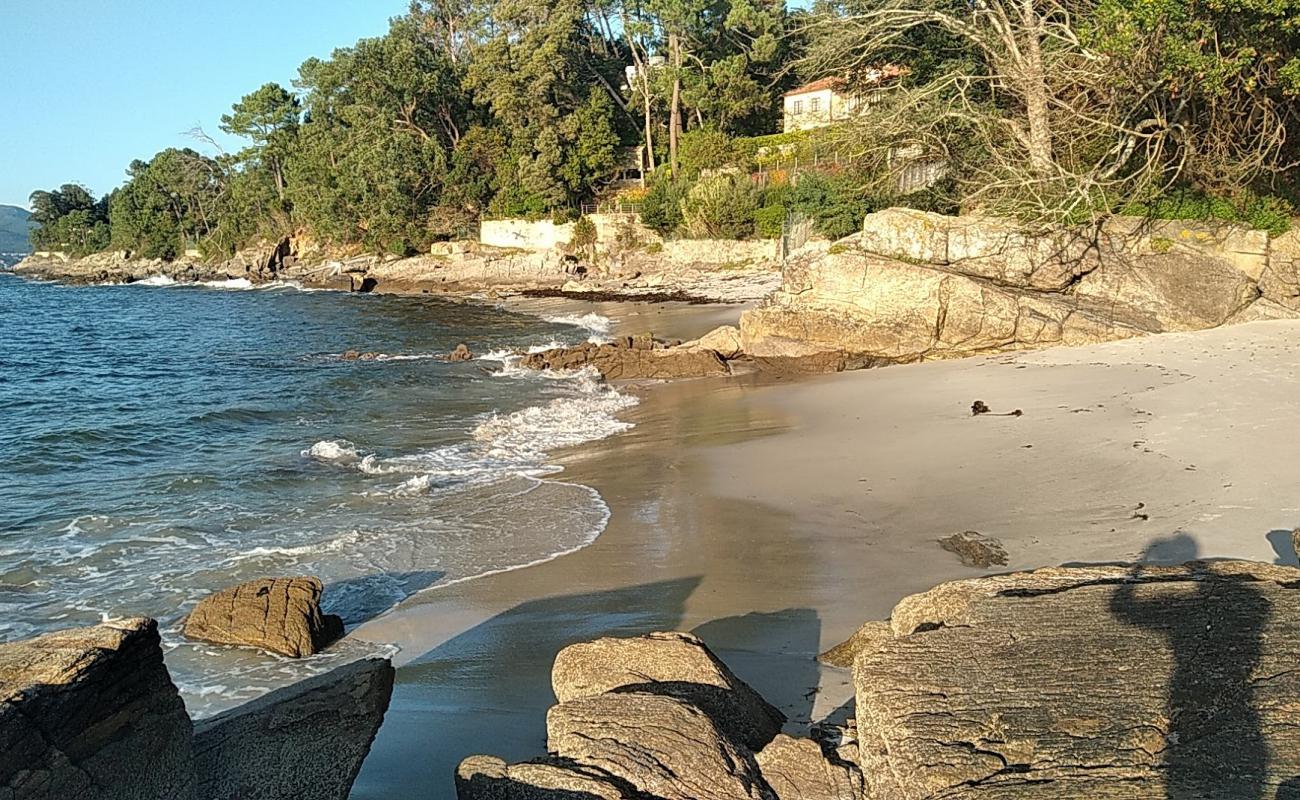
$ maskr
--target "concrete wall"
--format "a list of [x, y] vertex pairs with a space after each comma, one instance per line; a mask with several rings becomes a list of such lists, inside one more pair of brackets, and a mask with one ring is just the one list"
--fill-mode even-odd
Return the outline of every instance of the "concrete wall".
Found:
[[499, 220], [482, 220], [480, 227], [480, 242], [485, 245], [503, 248], [513, 248], [529, 250], [548, 250], [558, 246], [567, 245], [573, 234], [574, 223], [556, 224], [552, 220], [501, 219]]

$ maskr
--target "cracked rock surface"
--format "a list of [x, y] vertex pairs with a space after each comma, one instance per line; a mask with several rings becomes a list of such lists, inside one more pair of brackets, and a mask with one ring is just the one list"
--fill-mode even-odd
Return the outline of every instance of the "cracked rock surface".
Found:
[[935, 798], [1284, 798], [1300, 774], [1300, 719], [1295, 712], [1300, 680], [1300, 569], [1248, 562], [1193, 562], [1177, 567], [1125, 566], [1059, 568], [948, 583], [900, 602], [891, 618], [892, 635], [858, 652], [854, 670], [861, 765], [870, 797], [912, 800]]
[[138, 617], [50, 634], [0, 646], [0, 798], [15, 800], [185, 800], [193, 796], [191, 726], [182, 701], [164, 666], [156, 622]]
[[548, 750], [624, 780], [643, 793], [665, 800], [776, 800], [764, 781], [752, 753], [728, 739], [705, 713], [687, 701], [663, 695], [635, 693], [612, 693], [577, 699], [554, 706], [547, 714]]
[[733, 740], [756, 752], [780, 732], [785, 716], [737, 677], [695, 635], [678, 632], [658, 632], [631, 638], [608, 637], [567, 647], [557, 655], [552, 672], [552, 686], [560, 703], [617, 690], [678, 697], [700, 708]]

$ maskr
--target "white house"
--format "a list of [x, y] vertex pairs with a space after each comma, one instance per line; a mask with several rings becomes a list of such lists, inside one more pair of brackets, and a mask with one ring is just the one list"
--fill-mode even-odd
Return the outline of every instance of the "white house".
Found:
[[791, 132], [826, 126], [846, 119], [861, 113], [877, 99], [876, 91], [886, 82], [905, 74], [905, 68], [893, 65], [887, 65], [881, 68], [870, 70], [865, 77], [864, 85], [869, 88], [865, 91], [847, 91], [847, 80], [839, 77], [830, 77], [817, 80], [787, 92], [783, 97], [783, 132]]

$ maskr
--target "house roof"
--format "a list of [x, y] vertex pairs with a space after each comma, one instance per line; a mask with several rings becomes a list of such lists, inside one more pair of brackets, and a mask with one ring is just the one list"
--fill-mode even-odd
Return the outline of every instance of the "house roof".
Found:
[[837, 90], [843, 87], [846, 83], [844, 79], [839, 77], [830, 77], [817, 80], [786, 92], [783, 96], [787, 97], [797, 95], [820, 91], [828, 89]]
[[[828, 89], [835, 91], [843, 90], [847, 84], [845, 77], [831, 76], [814, 81], [786, 92], [783, 96], [787, 97], [821, 91]], [[879, 84], [889, 79], [903, 76], [909, 72], [908, 67], [891, 64], [887, 64], [879, 68], [874, 68], [867, 71], [864, 77], [866, 83]]]

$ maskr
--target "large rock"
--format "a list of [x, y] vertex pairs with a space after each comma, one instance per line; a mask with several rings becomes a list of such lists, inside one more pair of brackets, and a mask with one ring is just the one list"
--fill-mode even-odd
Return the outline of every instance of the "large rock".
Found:
[[1261, 276], [1259, 284], [1263, 297], [1293, 311], [1300, 311], [1300, 229], [1294, 229], [1276, 238], [1271, 243], [1268, 264]]
[[647, 337], [628, 337], [613, 343], [600, 344], [586, 343], [572, 347], [551, 349], [543, 352], [524, 355], [520, 362], [522, 366], [542, 370], [571, 370], [594, 367], [607, 379], [665, 379], [729, 374], [729, 369], [718, 353], [712, 350], [686, 347], [671, 347]]
[[1295, 712], [1300, 700], [1300, 569], [1244, 562], [1195, 562], [1177, 567], [1097, 567], [1044, 570], [949, 583], [901, 601], [890, 618], [894, 636], [858, 653], [854, 673], [862, 771], [871, 796], [903, 800], [930, 798], [1270, 798], [1300, 773], [1300, 731]]
[[183, 800], [194, 797], [191, 725], [182, 701], [165, 668], [156, 623], [147, 619], [125, 619], [92, 627], [55, 633], [0, 646], [0, 798], [15, 800]]
[[696, 340], [682, 344], [682, 348], [710, 351], [717, 353], [722, 359], [730, 360], [740, 357], [743, 353], [740, 331], [737, 327], [728, 325], [716, 328]]
[[1059, 345], [1087, 344], [1167, 331], [1188, 331], [1253, 320], [1300, 317], [1300, 241], [1280, 237], [1270, 245], [1266, 233], [1237, 226], [1118, 218], [1098, 227], [1032, 231], [1007, 220], [971, 216], [955, 217], [889, 208], [866, 217], [864, 231], [822, 250], [799, 253], [785, 265], [782, 288], [740, 318], [743, 351], [756, 360], [858, 357], [857, 364], [900, 363]]
[[787, 266], [783, 288], [760, 307], [745, 312], [740, 319], [744, 351], [754, 358], [806, 357], [826, 352], [849, 353], [893, 363], [962, 356], [1060, 344], [1080, 344], [1131, 337], [1146, 332], [1138, 316], [1129, 318], [1114, 309], [1104, 309], [1053, 293], [1013, 289], [937, 267], [890, 259], [861, 250], [852, 239], [838, 243], [828, 252], [795, 259]]
[[833, 759], [824, 754], [819, 744], [809, 739], [798, 739], [781, 733], [757, 755], [756, 759], [763, 778], [779, 800], [860, 800], [863, 796], [864, 786], [861, 773], [857, 765]]
[[705, 712], [729, 738], [756, 752], [781, 731], [785, 716], [737, 677], [693, 634], [675, 632], [662, 632], [627, 638], [605, 638], [569, 646], [557, 654], [552, 673], [554, 694], [561, 703], [617, 690], [670, 695], [685, 700]]
[[345, 800], [383, 720], [393, 689], [394, 671], [389, 660], [376, 658], [357, 661], [273, 692], [195, 725], [194, 744], [198, 797], [211, 800]]
[[467, 758], [457, 767], [456, 787], [458, 800], [643, 800], [643, 796], [627, 782], [617, 779], [598, 769], [562, 759], [552, 758], [512, 765], [492, 756], [476, 755]]
[[324, 586], [319, 579], [310, 577], [267, 578], [251, 581], [220, 591], [201, 600], [185, 620], [183, 632], [187, 638], [219, 644], [255, 647], [294, 658], [315, 654], [343, 634], [343, 623], [339, 617], [322, 613], [319, 605]]
[[548, 750], [629, 783], [639, 791], [663, 800], [775, 800], [749, 750], [734, 742], [699, 708], [684, 700], [663, 695], [619, 692], [580, 698], [555, 705], [547, 714]]

